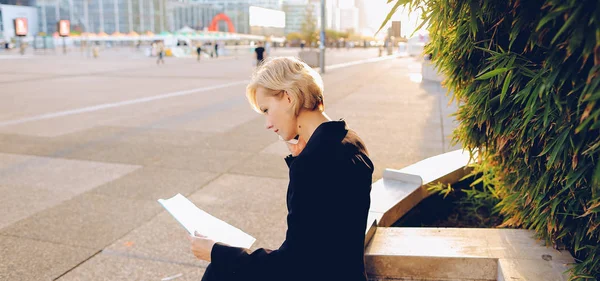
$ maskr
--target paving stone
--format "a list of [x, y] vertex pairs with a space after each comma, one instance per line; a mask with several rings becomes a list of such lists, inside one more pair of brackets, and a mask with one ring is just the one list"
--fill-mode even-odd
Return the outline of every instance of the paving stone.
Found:
[[18, 186], [14, 185], [6, 186], [0, 185], [0, 193], [3, 197], [0, 197], [0, 206], [2, 206], [3, 212], [2, 216], [0, 216], [0, 229], [5, 227], [20, 220], [28, 217], [47, 208], [54, 206], [67, 199], [62, 192], [27, 186]]
[[113, 198], [86, 193], [22, 220], [1, 230], [2, 234], [39, 240], [92, 249], [99, 250], [126, 234], [156, 215], [161, 209], [159, 204], [155, 202]]
[[184, 169], [196, 171], [222, 172], [226, 172], [237, 164], [242, 162], [253, 154], [243, 152], [220, 150], [203, 150], [199, 149], [168, 147], [159, 153], [155, 153], [150, 160], [153, 166], [176, 169]]
[[[103, 253], [85, 262], [64, 276], [63, 280], [149, 280], [171, 276], [172, 265], [183, 266], [184, 276], [174, 280], [200, 279], [186, 270], [205, 267], [191, 255], [183, 228], [156, 202], [154, 197], [168, 197], [179, 191], [187, 195], [200, 207], [259, 239], [253, 247], [277, 248], [285, 236], [285, 194], [287, 187], [287, 167], [283, 159], [288, 153], [273, 133], [266, 130], [264, 117], [253, 112], [244, 97], [244, 84], [151, 102], [0, 128], [0, 152], [48, 156], [52, 160], [74, 159], [85, 168], [106, 167], [99, 175], [80, 172], [81, 167], [73, 164], [71, 173], [61, 168], [50, 168], [52, 174], [32, 180], [22, 176], [0, 177], [0, 186], [35, 192], [48, 177], [54, 188], [74, 189], [85, 194], [54, 204], [51, 192], [23, 198], [47, 201], [49, 205], [31, 204], [39, 209], [17, 221], [18, 214], [11, 215], [13, 221], [0, 233], [97, 249], [108, 247]], [[413, 83], [408, 75], [413, 59], [398, 59], [328, 71], [324, 78], [327, 113], [335, 120], [344, 117], [366, 142], [376, 167], [374, 180], [380, 177], [384, 168], [400, 169], [419, 160], [445, 151], [446, 138], [451, 132], [452, 124], [446, 116], [452, 109], [441, 106], [447, 101], [438, 85]], [[0, 104], [0, 120], [10, 120], [111, 102], [117, 102], [247, 79], [252, 69], [250, 56], [231, 63], [214, 60], [198, 63], [194, 60], [178, 59], [157, 67], [146, 59], [135, 60], [123, 59], [138, 53], [129, 52], [113, 57], [107, 51], [100, 59], [81, 65], [81, 57], [63, 57], [60, 68], [53, 67], [55, 59], [43, 57], [8, 64], [12, 71], [26, 75], [61, 75], [65, 76], [35, 82], [2, 84], [13, 103], [9, 106]], [[0, 154], [0, 164], [15, 166], [11, 158]], [[356, 56], [352, 51], [331, 56], [330, 64], [341, 56]], [[110, 81], [88, 91], [84, 90], [99, 81]], [[27, 203], [23, 199], [11, 208], [19, 208]], [[65, 83], [76, 85], [63, 90]], [[88, 176], [92, 183], [80, 179]], [[126, 167], [136, 167], [125, 173]]]
[[68, 271], [95, 254], [96, 250], [46, 242], [30, 239], [0, 235], [0, 280], [17, 280], [24, 281], [53, 280]]
[[221, 106], [223, 109], [216, 111], [212, 114], [204, 118], [185, 123], [178, 127], [183, 130], [198, 131], [207, 132], [224, 133], [228, 132], [245, 123], [259, 116], [258, 113], [254, 112], [247, 101], [240, 94], [240, 97], [232, 100], [227, 106]]
[[0, 220], [0, 229], [43, 210], [52, 207], [73, 197], [132, 172], [140, 167], [134, 166], [120, 165], [83, 161], [11, 154], [0, 154], [0, 188], [4, 195], [0, 201], [6, 213]]
[[94, 280], [116, 281], [121, 280], [162, 280], [166, 278], [173, 278], [172, 280], [182, 281], [187, 280], [200, 280], [205, 270], [205, 267], [194, 266], [187, 264], [180, 264], [167, 262], [160, 260], [156, 260], [133, 258], [129, 258], [111, 254], [100, 253], [57, 280], [59, 281]]
[[246, 152], [257, 152], [263, 149], [278, 138], [275, 134], [265, 129], [265, 122], [263, 118], [255, 118], [250, 121], [243, 124], [225, 133], [215, 135], [207, 140], [208, 146], [213, 149], [218, 149], [239, 151]]
[[85, 147], [80, 147], [73, 150], [65, 152], [61, 157], [72, 159], [78, 159], [99, 162], [103, 162], [125, 164], [143, 166], [147, 166], [155, 164], [160, 154], [169, 148], [169, 147], [161, 145], [143, 145], [120, 143], [105, 143], [98, 146]]
[[[16, 81], [28, 81], [33, 79], [37, 79], [45, 77], [51, 77], [51, 75], [35, 74], [29, 74], [9, 73], [1, 73], [0, 78], [0, 83], [13, 83]], [[3, 117], [1, 116], [0, 116], [1, 119]]]
[[56, 191], [60, 191], [64, 193], [66, 197], [71, 197], [75, 195], [80, 194], [102, 184], [113, 180], [136, 170], [140, 166], [101, 163], [88, 161], [69, 160], [53, 158], [0, 153], [0, 185], [22, 185]]
[[253, 247], [266, 247], [271, 248], [278, 247], [285, 238], [287, 208], [286, 210], [286, 197], [288, 180], [259, 177], [225, 174], [190, 196], [190, 200], [206, 211], [257, 238], [257, 242]]
[[231, 169], [231, 173], [237, 173], [247, 175], [257, 176], [278, 178], [289, 179], [289, 169], [284, 159], [284, 157], [277, 155], [262, 153], [258, 153]]
[[290, 152], [285, 142], [281, 141], [275, 141], [260, 152], [263, 153], [277, 155], [284, 158], [290, 154]]
[[179, 193], [184, 195], [188, 195], [196, 191], [210, 181], [218, 176], [216, 173], [169, 169], [152, 167], [144, 167], [123, 177], [105, 184], [94, 189], [93, 193], [115, 198], [126, 198], [140, 200], [148, 200], [153, 201], [162, 198], [167, 198]]
[[[188, 198], [200, 208], [251, 235], [257, 239], [252, 249], [261, 247], [272, 248], [278, 248], [285, 238], [286, 220], [285, 194], [287, 187], [287, 181], [276, 179], [226, 174], [218, 178]], [[107, 251], [133, 257], [140, 257], [165, 260], [178, 263], [191, 263], [202, 267], [203, 262], [195, 259], [189, 248], [189, 242], [186, 238], [187, 233], [181, 225], [165, 211], [140, 227], [134, 230], [108, 247]]]
[[61, 142], [49, 137], [42, 137], [8, 134], [4, 134], [0, 133], [0, 152], [12, 154], [20, 154], [42, 156], [49, 156], [70, 146], [70, 144]]
[[82, 131], [67, 135], [64, 135], [59, 138], [62, 141], [72, 142], [76, 144], [97, 143], [122, 143], [140, 145], [168, 145], [189, 147], [206, 148], [205, 139], [213, 134], [199, 132], [143, 127], [125, 127], [99, 126], [88, 130]]
[[164, 211], [158, 215], [143, 224], [112, 243], [103, 250], [107, 253], [126, 257], [156, 260], [161, 260], [172, 263], [185, 264], [189, 264], [197, 266], [206, 266], [205, 262], [196, 259], [192, 253], [190, 248], [190, 244], [187, 238], [188, 233], [168, 212]]

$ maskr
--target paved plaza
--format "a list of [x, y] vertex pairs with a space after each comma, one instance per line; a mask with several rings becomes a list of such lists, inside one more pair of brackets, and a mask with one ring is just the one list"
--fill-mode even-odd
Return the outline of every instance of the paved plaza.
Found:
[[[195, 259], [190, 250], [185, 230], [155, 201], [181, 192], [201, 208], [254, 236], [257, 240], [253, 247], [277, 248], [284, 239], [286, 209], [285, 201], [288, 173], [283, 157], [288, 154], [286, 147], [272, 132], [266, 130], [264, 118], [252, 110], [245, 98], [245, 87], [253, 70], [252, 57], [248, 54], [197, 61], [193, 58], [166, 58], [166, 64], [157, 66], [154, 59], [129, 49], [118, 52], [106, 50], [97, 60], [77, 51], [64, 55], [52, 52], [34, 54], [0, 53], [0, 202], [0, 280], [163, 280], [200, 280], [207, 263]], [[455, 110], [439, 84], [419, 81], [420, 64], [415, 58], [402, 57], [344, 66], [348, 62], [377, 58], [377, 49], [328, 51], [327, 65], [336, 66], [324, 75], [326, 112], [333, 120], [342, 118], [365, 140], [376, 169], [374, 179], [379, 179], [385, 168], [399, 169], [422, 159], [456, 149], [450, 142], [451, 133], [456, 124], [450, 116]], [[272, 55], [295, 55], [299, 49], [277, 49]]]

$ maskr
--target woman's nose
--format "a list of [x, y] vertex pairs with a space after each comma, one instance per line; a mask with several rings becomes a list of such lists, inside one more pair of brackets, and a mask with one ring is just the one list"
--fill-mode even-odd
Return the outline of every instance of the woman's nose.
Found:
[[267, 130], [269, 130], [273, 128], [273, 124], [267, 119], [265, 126]]

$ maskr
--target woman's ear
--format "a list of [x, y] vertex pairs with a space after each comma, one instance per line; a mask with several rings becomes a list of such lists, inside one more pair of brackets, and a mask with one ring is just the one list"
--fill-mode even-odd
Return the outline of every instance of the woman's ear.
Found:
[[293, 103], [292, 102], [292, 98], [288, 93], [287, 91], [284, 91], [285, 98], [286, 98], [289, 104]]

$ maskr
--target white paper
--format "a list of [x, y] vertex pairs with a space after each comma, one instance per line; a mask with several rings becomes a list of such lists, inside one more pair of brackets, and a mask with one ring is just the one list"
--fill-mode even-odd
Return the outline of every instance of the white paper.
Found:
[[195, 231], [217, 242], [221, 242], [235, 247], [250, 248], [256, 239], [235, 227], [207, 213], [196, 206], [183, 195], [178, 194], [169, 199], [159, 199], [158, 202], [193, 236]]

